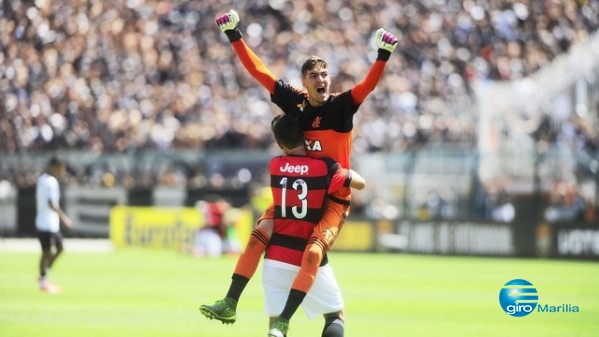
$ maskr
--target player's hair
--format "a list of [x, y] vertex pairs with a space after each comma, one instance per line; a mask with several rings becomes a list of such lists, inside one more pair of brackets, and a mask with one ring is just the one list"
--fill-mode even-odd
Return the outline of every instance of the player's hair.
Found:
[[304, 62], [301, 67], [301, 73], [303, 78], [308, 72], [309, 71], [315, 68], [315, 66], [319, 65], [324, 69], [328, 68], [327, 67], [327, 62], [321, 58], [317, 56], [312, 55], [305, 61]]
[[52, 156], [49, 161], [48, 163], [48, 167], [61, 167], [66, 165], [64, 161], [56, 156]]
[[282, 114], [274, 117], [271, 123], [271, 129], [277, 142], [281, 145], [289, 149], [298, 148], [296, 147], [304, 146], [304, 136], [299, 121], [296, 117], [286, 114]]

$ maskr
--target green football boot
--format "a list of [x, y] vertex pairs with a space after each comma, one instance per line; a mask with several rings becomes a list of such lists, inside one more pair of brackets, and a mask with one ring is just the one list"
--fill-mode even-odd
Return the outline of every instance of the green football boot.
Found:
[[236, 307], [237, 303], [234, 299], [226, 298], [222, 300], [218, 300], [212, 305], [201, 305], [199, 309], [202, 314], [208, 318], [212, 319], [216, 319], [220, 321], [224, 324], [233, 324], [236, 320]]
[[278, 318], [272, 326], [267, 336], [270, 337], [286, 337], [289, 326], [289, 321], [284, 319]]

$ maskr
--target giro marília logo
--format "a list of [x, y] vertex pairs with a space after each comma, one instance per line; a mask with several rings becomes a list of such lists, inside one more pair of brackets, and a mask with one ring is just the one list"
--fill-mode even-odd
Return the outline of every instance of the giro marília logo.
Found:
[[537, 305], [538, 299], [537, 291], [531, 283], [523, 279], [515, 279], [506, 283], [499, 293], [499, 301], [503, 310], [510, 315], [516, 317], [523, 317], [533, 312]]

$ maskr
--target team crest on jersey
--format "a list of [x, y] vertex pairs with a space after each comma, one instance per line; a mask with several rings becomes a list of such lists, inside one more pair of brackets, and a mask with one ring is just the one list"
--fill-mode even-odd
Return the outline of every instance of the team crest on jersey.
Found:
[[322, 152], [322, 148], [321, 143], [319, 140], [310, 140], [306, 139], [305, 142], [305, 146], [306, 150], [311, 151]]
[[314, 128], [318, 128], [320, 127], [321, 119], [323, 119], [319, 116], [317, 116], [313, 121], [311, 125], [313, 129]]

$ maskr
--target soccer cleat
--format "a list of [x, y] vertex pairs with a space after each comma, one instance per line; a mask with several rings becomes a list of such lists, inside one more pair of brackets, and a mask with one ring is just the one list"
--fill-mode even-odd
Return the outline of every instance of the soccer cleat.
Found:
[[236, 307], [237, 303], [234, 299], [226, 298], [222, 300], [218, 300], [212, 305], [201, 305], [199, 309], [201, 313], [205, 316], [210, 319], [216, 319], [220, 321], [224, 324], [233, 324], [236, 320]]
[[278, 318], [272, 326], [267, 336], [270, 337], [286, 337], [289, 325], [289, 322], [285, 320]]
[[61, 287], [56, 285], [51, 284], [49, 281], [42, 282], [44, 283], [40, 285], [40, 290], [49, 294], [57, 294], [61, 292]]

